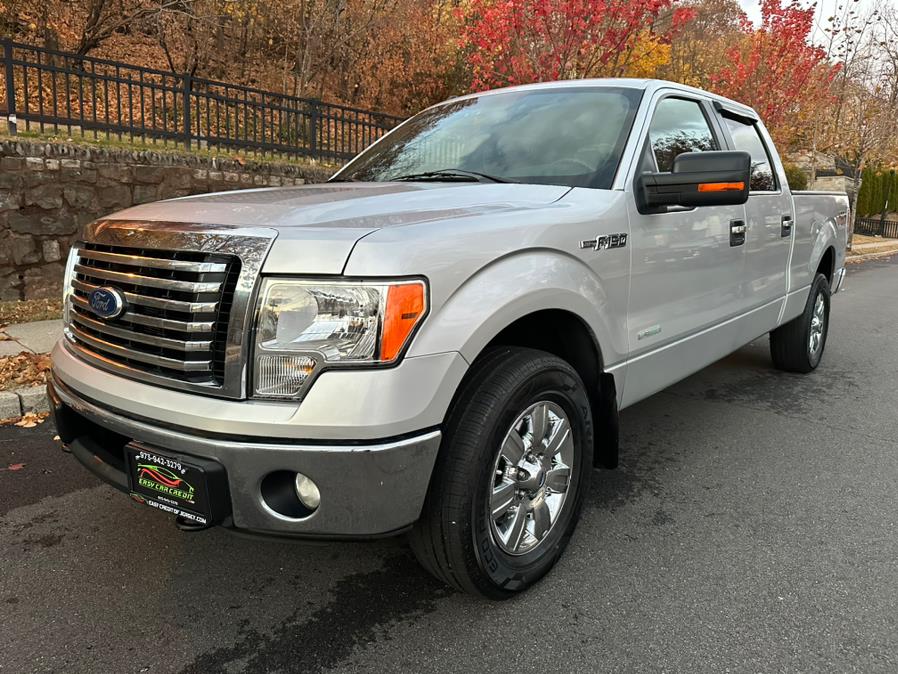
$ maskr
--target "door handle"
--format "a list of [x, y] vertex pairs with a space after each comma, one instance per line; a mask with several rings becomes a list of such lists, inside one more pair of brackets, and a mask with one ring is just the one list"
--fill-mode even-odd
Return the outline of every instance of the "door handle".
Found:
[[793, 217], [790, 215], [783, 215], [781, 221], [781, 237], [787, 237], [791, 236], [793, 224]]
[[730, 246], [733, 247], [742, 245], [745, 243], [746, 231], [746, 224], [744, 220], [732, 220], [730, 223]]

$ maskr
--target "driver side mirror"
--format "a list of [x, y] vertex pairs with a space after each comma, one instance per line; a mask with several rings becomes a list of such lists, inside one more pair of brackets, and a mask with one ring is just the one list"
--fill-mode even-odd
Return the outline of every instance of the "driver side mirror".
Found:
[[750, 185], [751, 158], [748, 152], [728, 151], [685, 152], [675, 157], [671, 173], [646, 173], [637, 177], [636, 196], [640, 212], [650, 212], [668, 206], [696, 207], [705, 206], [738, 205], [743, 204], [748, 200]]

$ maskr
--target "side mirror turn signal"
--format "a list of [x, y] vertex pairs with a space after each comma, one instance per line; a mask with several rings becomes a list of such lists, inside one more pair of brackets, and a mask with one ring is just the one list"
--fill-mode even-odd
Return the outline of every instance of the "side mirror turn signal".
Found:
[[751, 159], [749, 153], [732, 151], [686, 152], [675, 157], [671, 173], [646, 173], [638, 176], [636, 189], [638, 206], [641, 212], [648, 212], [669, 206], [695, 207], [744, 204], [748, 200], [750, 185]]

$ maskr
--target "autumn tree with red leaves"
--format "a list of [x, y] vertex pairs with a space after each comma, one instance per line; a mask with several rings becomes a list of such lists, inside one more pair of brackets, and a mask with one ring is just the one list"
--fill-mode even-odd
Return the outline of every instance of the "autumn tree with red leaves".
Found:
[[809, 0], [761, 0], [761, 23], [749, 22], [738, 0], [284, 0], [274, 3], [221, 0], [45, 0], [38, 2], [0, 0], [0, 32], [18, 42], [40, 45], [274, 91], [406, 115], [451, 96], [494, 87], [539, 81], [592, 77], [657, 77], [709, 89], [754, 107], [771, 130], [781, 150], [818, 152], [860, 172], [865, 165], [898, 166], [898, 13], [877, 1], [865, 8], [855, 0], [832, 0], [816, 10]]
[[655, 48], [663, 50], [671, 35], [689, 16], [688, 12], [674, 10], [675, 0], [472, 0], [463, 11], [465, 19], [460, 43], [467, 52], [473, 88], [478, 89], [539, 81], [604, 76], [611, 77], [628, 75], [640, 60], [653, 59]]
[[756, 27], [746, 20], [743, 26], [741, 38], [727, 51], [720, 67], [709, 75], [712, 91], [754, 107], [782, 147], [794, 144], [808, 128], [807, 119], [810, 110], [825, 100], [829, 94], [829, 86], [838, 70], [827, 63], [825, 51], [809, 42], [814, 24], [814, 7], [804, 7], [796, 0], [782, 6], [781, 0], [761, 0], [761, 25]]

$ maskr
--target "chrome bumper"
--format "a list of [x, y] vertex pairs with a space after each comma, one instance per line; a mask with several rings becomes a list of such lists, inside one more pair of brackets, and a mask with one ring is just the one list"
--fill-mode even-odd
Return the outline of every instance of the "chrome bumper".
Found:
[[[218, 461], [227, 472], [232, 515], [224, 525], [261, 533], [316, 537], [366, 537], [386, 535], [407, 529], [419, 517], [442, 434], [437, 429], [391, 441], [358, 443], [309, 442], [264, 438], [231, 438], [218, 436], [199, 436], [182, 427], [164, 427], [156, 422], [132, 418], [87, 399], [55, 377], [48, 386], [50, 400], [59, 421], [61, 438], [87, 468], [106, 481], [124, 491], [128, 490], [127, 479], [120, 460], [123, 445], [110, 441], [110, 430], [120, 440], [134, 440], [163, 450]], [[321, 493], [321, 504], [315, 512], [302, 519], [285, 517], [270, 508], [262, 496], [261, 481], [274, 471], [302, 472], [316, 481]]]

